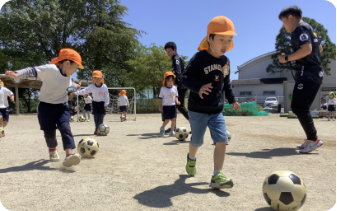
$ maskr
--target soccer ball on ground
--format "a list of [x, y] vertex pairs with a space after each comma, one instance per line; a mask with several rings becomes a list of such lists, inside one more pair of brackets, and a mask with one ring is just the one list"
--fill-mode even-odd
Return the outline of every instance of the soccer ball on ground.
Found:
[[69, 120], [69, 122], [73, 122], [74, 120], [74, 116], [71, 116]]
[[95, 139], [88, 137], [84, 138], [78, 143], [77, 149], [79, 153], [81, 156], [90, 158], [95, 156], [97, 153], [99, 149], [99, 145], [97, 141]]
[[85, 122], [85, 120], [84, 116], [80, 116], [79, 119], [80, 122]]
[[288, 210], [295, 211], [302, 207], [306, 199], [306, 187], [304, 183], [300, 177], [294, 173], [290, 171], [283, 170], [281, 171], [275, 171], [265, 179], [263, 186], [263, 195], [268, 204], [275, 210], [290, 211]]
[[189, 135], [189, 131], [184, 127], [180, 127], [176, 129], [175, 134], [176, 138], [181, 141], [183, 141], [187, 139]]
[[232, 136], [230, 132], [227, 130], [228, 142], [230, 141]]
[[109, 126], [105, 124], [102, 124], [98, 126], [98, 135], [106, 136], [109, 132], [110, 130]]

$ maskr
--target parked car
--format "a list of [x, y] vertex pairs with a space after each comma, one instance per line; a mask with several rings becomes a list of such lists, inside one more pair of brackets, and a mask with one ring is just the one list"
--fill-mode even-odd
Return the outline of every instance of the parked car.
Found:
[[267, 107], [271, 107], [273, 104], [277, 104], [275, 105], [279, 104], [279, 103], [276, 97], [270, 97], [266, 98], [266, 99], [264, 103], [264, 107], [269, 106]]

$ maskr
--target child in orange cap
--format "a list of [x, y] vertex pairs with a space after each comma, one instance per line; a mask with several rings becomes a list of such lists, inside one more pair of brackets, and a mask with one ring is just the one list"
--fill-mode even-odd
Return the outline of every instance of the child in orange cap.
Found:
[[207, 35], [202, 41], [198, 49], [199, 50], [190, 61], [183, 76], [183, 83], [190, 91], [188, 106], [189, 120], [192, 133], [191, 141], [189, 145], [189, 151], [187, 158], [186, 170], [188, 174], [194, 176], [196, 173], [196, 153], [198, 149], [203, 143], [203, 139], [207, 126], [209, 129], [215, 146], [214, 155], [214, 170], [210, 185], [213, 188], [231, 188], [233, 185], [233, 181], [225, 176], [221, 171], [223, 166], [228, 138], [225, 121], [222, 114], [225, 97], [232, 105], [232, 109], [240, 109], [240, 105], [236, 103], [230, 83], [230, 61], [224, 54], [233, 48], [234, 44], [232, 38], [237, 35], [234, 30], [234, 25], [231, 20], [223, 16], [219, 16], [212, 19], [209, 23], [207, 29]]
[[127, 120], [126, 116], [127, 114], [127, 108], [129, 107], [129, 103], [128, 99], [126, 95], [126, 91], [124, 90], [122, 90], [119, 94], [118, 102], [117, 103], [117, 107], [120, 109], [121, 113], [121, 118], [120, 116], [121, 120], [123, 117], [123, 113], [124, 115], [124, 120]]
[[70, 87], [77, 89], [81, 87], [72, 81], [70, 76], [75, 73], [78, 68], [83, 69], [81, 57], [75, 50], [65, 48], [60, 50], [58, 57], [54, 58], [49, 64], [35, 67], [31, 67], [13, 72], [11, 71], [6, 71], [6, 76], [13, 78], [39, 77], [43, 83], [40, 91], [38, 111], [38, 118], [41, 130], [43, 130], [45, 139], [49, 150], [50, 162], [59, 161], [59, 156], [56, 148], [58, 144], [56, 137], [56, 128], [58, 128], [61, 134], [63, 143], [63, 147], [66, 152], [66, 157], [63, 163], [64, 166], [69, 167], [80, 163], [80, 156], [77, 154], [73, 154], [71, 150], [75, 148], [74, 140], [69, 123], [70, 115], [67, 104], [68, 98], [68, 94], [67, 89]]
[[92, 103], [93, 113], [95, 125], [95, 128], [94, 135], [98, 135], [98, 128], [103, 122], [110, 99], [109, 98], [109, 92], [107, 87], [104, 83], [103, 75], [101, 71], [99, 70], [94, 70], [92, 74], [92, 80], [93, 84], [91, 84], [87, 87], [72, 94], [81, 95], [92, 93], [93, 98]]
[[164, 75], [163, 86], [160, 91], [159, 98], [159, 109], [162, 113], [162, 119], [164, 120], [163, 124], [160, 128], [160, 135], [164, 137], [165, 131], [165, 127], [169, 122], [171, 119], [171, 131], [169, 136], [175, 136], [174, 127], [175, 129], [176, 121], [177, 114], [175, 104], [180, 105], [180, 103], [178, 100], [178, 92], [176, 86], [173, 85], [174, 79], [174, 74], [171, 72], [166, 72]]

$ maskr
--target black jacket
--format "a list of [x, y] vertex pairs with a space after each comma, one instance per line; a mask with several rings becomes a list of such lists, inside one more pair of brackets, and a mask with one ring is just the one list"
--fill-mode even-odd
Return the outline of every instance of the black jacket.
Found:
[[184, 62], [181, 57], [177, 54], [171, 58], [172, 60], [172, 72], [176, 75], [174, 84], [178, 86], [178, 89], [186, 89], [186, 88], [182, 83], [182, 75], [184, 72]]
[[[230, 80], [230, 63], [229, 59], [225, 56], [221, 56], [220, 58], [216, 58], [211, 55], [205, 51], [201, 51], [196, 53], [190, 61], [183, 76], [183, 83], [190, 91], [189, 99], [188, 104], [188, 110], [201, 113], [214, 114], [222, 112], [223, 110], [225, 98], [229, 101], [230, 105], [235, 102], [235, 98], [231, 87]], [[198, 93], [202, 86], [209, 83], [212, 83], [213, 90], [207, 95], [203, 94], [204, 99], [201, 99]]]

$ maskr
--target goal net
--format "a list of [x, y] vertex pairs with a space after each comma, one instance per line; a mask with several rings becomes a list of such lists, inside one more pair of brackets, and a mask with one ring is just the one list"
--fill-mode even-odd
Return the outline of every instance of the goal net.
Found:
[[[120, 117], [121, 115], [120, 108], [118, 108], [118, 100], [119, 94], [122, 90], [126, 90], [126, 95], [128, 99], [129, 103], [129, 107], [127, 109], [127, 116], [126, 114], [127, 121], [136, 121], [136, 92], [135, 88], [131, 87], [108, 87], [109, 94], [110, 100], [108, 107], [106, 111], [106, 114], [104, 118], [104, 122], [106, 122], [121, 121]], [[85, 107], [85, 102], [83, 96], [78, 96], [77, 94], [77, 103], [78, 107], [77, 112], [77, 120], [74, 121], [79, 121], [79, 117], [83, 115], [84, 105]], [[86, 87], [81, 87], [82, 90]], [[93, 122], [93, 118], [92, 116], [92, 120]]]

